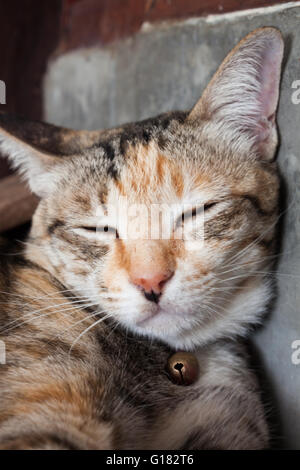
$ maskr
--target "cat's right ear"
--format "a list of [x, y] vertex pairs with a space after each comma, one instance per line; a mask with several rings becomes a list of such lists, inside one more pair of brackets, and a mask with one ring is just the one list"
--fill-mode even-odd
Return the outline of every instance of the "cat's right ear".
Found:
[[271, 27], [257, 29], [245, 37], [227, 56], [209, 83], [202, 96], [189, 115], [189, 119], [197, 123], [202, 122], [207, 135], [215, 142], [223, 144], [234, 151], [246, 154], [250, 151], [254, 151], [261, 158], [265, 160], [273, 160], [277, 144], [276, 111], [278, 103], [279, 89], [283, 51], [283, 41], [280, 31]]
[[4, 113], [0, 113], [0, 153], [8, 157], [14, 168], [17, 168], [20, 173], [24, 175], [29, 184], [30, 189], [39, 197], [46, 197], [54, 188], [54, 167], [61, 165], [64, 157], [72, 156], [80, 154], [84, 148], [92, 146], [99, 138], [99, 131], [79, 131], [68, 129], [37, 121], [31, 121]]

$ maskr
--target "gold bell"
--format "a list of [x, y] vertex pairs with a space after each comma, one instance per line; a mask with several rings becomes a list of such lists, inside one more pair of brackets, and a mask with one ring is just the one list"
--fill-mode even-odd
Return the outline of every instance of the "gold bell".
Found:
[[199, 366], [197, 358], [192, 353], [188, 352], [177, 352], [171, 356], [168, 360], [167, 366], [167, 370], [168, 374], [173, 382], [179, 385], [190, 385], [194, 383], [197, 379], [199, 375]]

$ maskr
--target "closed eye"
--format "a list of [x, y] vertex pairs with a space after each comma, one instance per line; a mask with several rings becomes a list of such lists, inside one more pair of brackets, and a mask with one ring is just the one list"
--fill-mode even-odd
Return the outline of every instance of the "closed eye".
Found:
[[119, 238], [118, 230], [113, 227], [106, 225], [104, 226], [83, 226], [79, 227], [80, 229], [99, 234], [103, 233], [104, 234], [111, 234], [115, 235], [116, 238]]
[[204, 211], [206, 211], [210, 209], [219, 203], [215, 202], [210, 202], [205, 204], [204, 205]]
[[97, 227], [81, 226], [82, 227], [78, 227], [80, 228], [88, 231], [95, 232], [97, 231]]
[[189, 219], [195, 219], [197, 215], [201, 214], [206, 211], [207, 211], [217, 204], [217, 202], [210, 202], [198, 207], [197, 206], [193, 207], [189, 210], [183, 213], [177, 218], [176, 223], [176, 228], [183, 224], [183, 223]]

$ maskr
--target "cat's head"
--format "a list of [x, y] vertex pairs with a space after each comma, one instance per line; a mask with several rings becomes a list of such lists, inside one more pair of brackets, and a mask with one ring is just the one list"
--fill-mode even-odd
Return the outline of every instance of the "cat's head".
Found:
[[[35, 123], [0, 115], [0, 148], [25, 175], [31, 188], [41, 199], [34, 217], [27, 252], [29, 257], [52, 273], [64, 286], [86, 300], [86, 304], [118, 321], [129, 330], [160, 339], [177, 348], [189, 348], [219, 337], [246, 333], [248, 325], [258, 320], [270, 298], [271, 292], [269, 280], [261, 274], [268, 269], [274, 244], [279, 182], [274, 158], [277, 142], [275, 116], [278, 99], [283, 43], [280, 33], [275, 28], [261, 28], [250, 34], [237, 45], [220, 66], [199, 101], [191, 111], [170, 113], [140, 123], [127, 125], [110, 131], [73, 131], [41, 123]], [[158, 208], [163, 208], [161, 217], [153, 216]], [[113, 207], [120, 211], [114, 214]]]

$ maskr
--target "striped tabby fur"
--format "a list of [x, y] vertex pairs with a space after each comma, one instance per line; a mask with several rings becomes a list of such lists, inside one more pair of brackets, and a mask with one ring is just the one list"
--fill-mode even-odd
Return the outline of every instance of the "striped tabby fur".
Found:
[[[248, 334], [251, 326], [259, 322], [274, 293], [268, 275], [275, 246], [279, 180], [274, 155], [277, 143], [277, 134], [275, 122], [283, 45], [280, 33], [272, 28], [261, 28], [253, 32], [240, 42], [224, 61], [194, 108], [189, 112], [171, 112], [152, 119], [107, 131], [73, 131], [0, 114], [0, 149], [26, 177], [32, 190], [41, 198], [28, 239], [18, 256], [9, 255], [13, 250], [3, 240], [0, 276], [0, 336], [6, 347], [6, 364], [0, 365], [0, 449], [260, 449], [269, 446], [269, 435], [257, 380], [249, 367], [247, 353], [238, 339]], [[201, 201], [205, 210], [204, 243], [198, 251], [190, 251], [182, 239], [145, 240], [142, 231], [140, 239], [109, 238], [100, 241], [93, 231], [97, 209], [102, 204], [115, 203], [124, 195], [133, 204], [174, 203]], [[169, 355], [179, 349], [194, 350], [199, 360], [200, 376], [196, 383], [188, 387], [177, 386], [170, 381], [165, 369]], [[131, 280], [134, 272], [154, 268], [170, 274], [158, 304], [148, 300]]]

